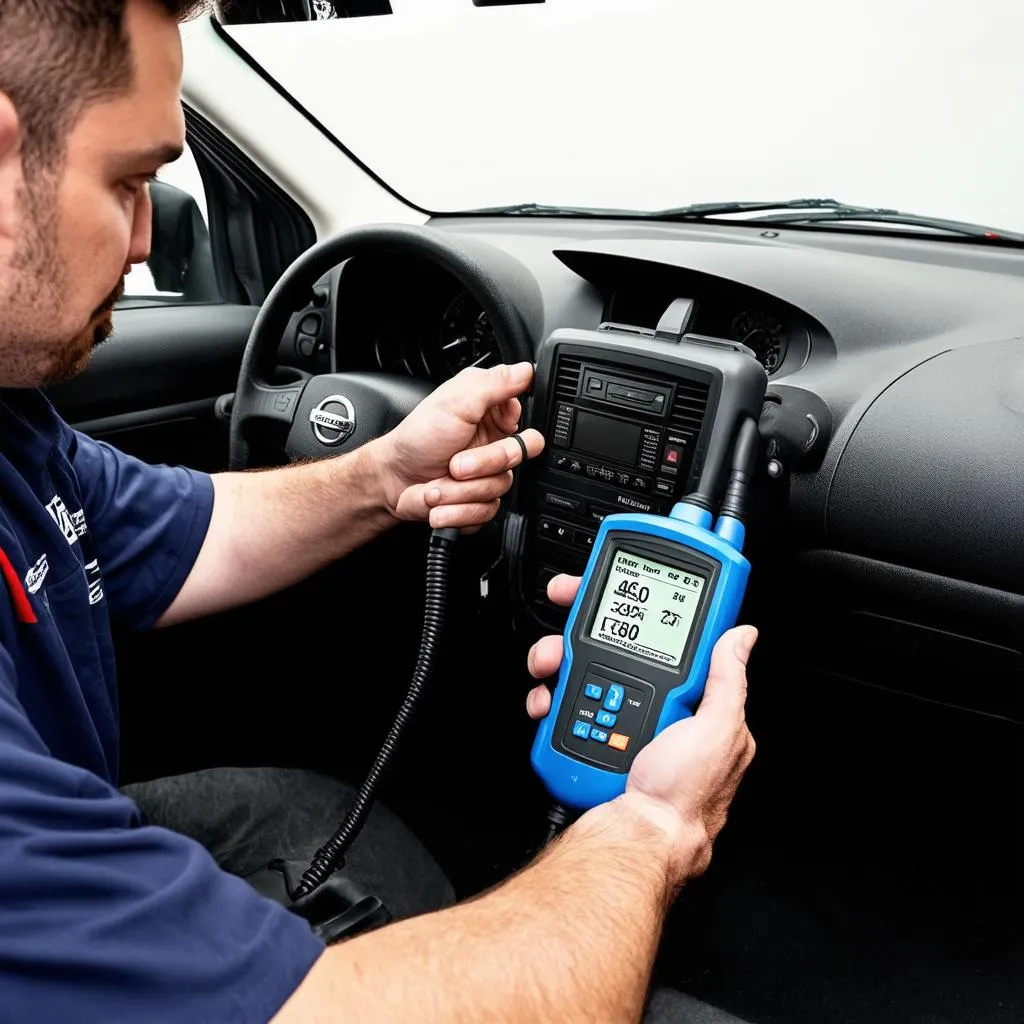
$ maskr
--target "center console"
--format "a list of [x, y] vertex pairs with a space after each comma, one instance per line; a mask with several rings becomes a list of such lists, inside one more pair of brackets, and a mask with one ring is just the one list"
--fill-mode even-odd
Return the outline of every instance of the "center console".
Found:
[[607, 514], [627, 511], [666, 514], [683, 496], [710, 509], [717, 506], [734, 437], [742, 419], [759, 415], [765, 387], [765, 371], [749, 351], [733, 342], [687, 334], [671, 340], [616, 325], [594, 331], [563, 329], [553, 332], [539, 349], [534, 388], [528, 411], [529, 424], [543, 432], [547, 443], [542, 455], [524, 468], [518, 490], [521, 537], [516, 581], [519, 600], [543, 627], [561, 629], [566, 613], [546, 600], [546, 584], [555, 573], [582, 573], [600, 523]]

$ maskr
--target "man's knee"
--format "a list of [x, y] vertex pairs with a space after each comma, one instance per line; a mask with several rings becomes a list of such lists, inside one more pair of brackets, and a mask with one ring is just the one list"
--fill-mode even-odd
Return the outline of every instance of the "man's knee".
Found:
[[[206, 847], [224, 870], [245, 877], [277, 858], [308, 862], [333, 833], [354, 801], [355, 788], [339, 780], [301, 769], [257, 768], [215, 768], [125, 787], [125, 792], [137, 802], [148, 822], [186, 834]], [[402, 918], [440, 908], [455, 902], [452, 886], [428, 850], [390, 810], [376, 803], [346, 857], [345, 869], [361, 886], [383, 900], [394, 917]]]

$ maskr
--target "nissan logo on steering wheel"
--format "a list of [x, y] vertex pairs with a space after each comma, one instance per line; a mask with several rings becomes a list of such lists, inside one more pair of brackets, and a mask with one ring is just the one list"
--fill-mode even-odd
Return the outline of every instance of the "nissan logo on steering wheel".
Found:
[[340, 444], [352, 435], [356, 426], [356, 415], [352, 403], [342, 395], [331, 395], [319, 402], [310, 413], [310, 421], [316, 438], [325, 446], [334, 446]]

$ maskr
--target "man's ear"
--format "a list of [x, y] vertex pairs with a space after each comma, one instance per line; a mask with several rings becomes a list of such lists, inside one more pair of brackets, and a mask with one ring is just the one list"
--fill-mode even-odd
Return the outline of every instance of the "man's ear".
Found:
[[20, 124], [16, 108], [7, 94], [0, 90], [0, 164], [6, 159], [11, 151], [20, 149]]
[[0, 239], [12, 237], [15, 228], [14, 221], [16, 195], [22, 181], [21, 136], [20, 122], [16, 108], [7, 94], [0, 90]]

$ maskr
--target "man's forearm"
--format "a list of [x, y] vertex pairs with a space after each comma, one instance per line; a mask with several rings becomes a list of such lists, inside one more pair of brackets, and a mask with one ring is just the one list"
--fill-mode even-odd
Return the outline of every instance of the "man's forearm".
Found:
[[303, 579], [376, 536], [395, 522], [387, 509], [379, 479], [374, 441], [349, 454], [333, 459], [266, 471], [214, 474], [214, 514], [195, 565], [174, 602], [158, 623], [163, 626], [248, 603], [276, 592]]
[[586, 814], [527, 869], [484, 896], [440, 912], [402, 922], [327, 950], [273, 1024], [343, 1021], [358, 1024], [401, 1022], [480, 1024], [487, 1021], [580, 1024], [639, 1021], [665, 914], [685, 869], [676, 862], [666, 833], [646, 819], [626, 796]]

